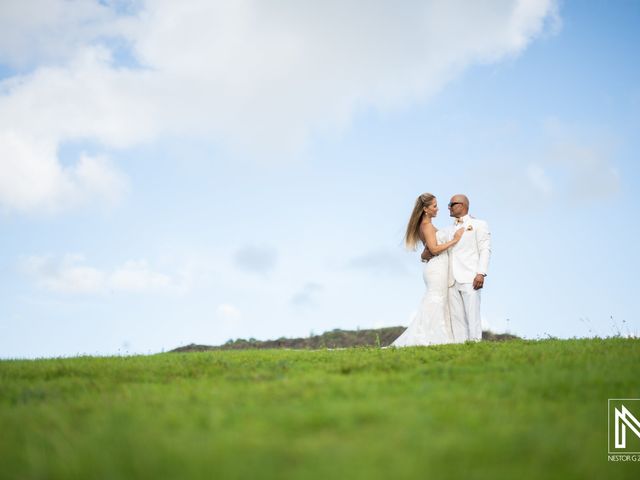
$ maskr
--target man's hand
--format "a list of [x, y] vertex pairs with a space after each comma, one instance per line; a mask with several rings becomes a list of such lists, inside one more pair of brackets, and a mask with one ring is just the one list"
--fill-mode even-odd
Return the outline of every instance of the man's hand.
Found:
[[481, 274], [477, 274], [473, 282], [473, 288], [476, 290], [482, 289], [483, 287], [485, 276]]
[[432, 254], [426, 246], [421, 254], [422, 263], [423, 262], [427, 262], [432, 259], [435, 255]]

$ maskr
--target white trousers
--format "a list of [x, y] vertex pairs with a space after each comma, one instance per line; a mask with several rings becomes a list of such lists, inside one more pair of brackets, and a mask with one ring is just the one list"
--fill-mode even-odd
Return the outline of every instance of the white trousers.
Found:
[[462, 343], [468, 340], [478, 341], [482, 339], [482, 334], [480, 310], [480, 290], [474, 290], [472, 283], [459, 283], [456, 281], [453, 286], [449, 287], [449, 304], [454, 341]]

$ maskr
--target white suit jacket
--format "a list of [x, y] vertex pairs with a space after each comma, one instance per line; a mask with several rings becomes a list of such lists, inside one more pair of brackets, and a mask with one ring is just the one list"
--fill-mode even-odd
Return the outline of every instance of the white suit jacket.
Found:
[[459, 283], [472, 283], [475, 277], [478, 273], [487, 274], [491, 250], [491, 240], [489, 228], [487, 222], [474, 218], [469, 215], [460, 218], [464, 223], [457, 225], [452, 225], [449, 229], [450, 238], [452, 238], [456, 230], [462, 227], [465, 231], [459, 242], [449, 250], [449, 286], [453, 285], [456, 280]]

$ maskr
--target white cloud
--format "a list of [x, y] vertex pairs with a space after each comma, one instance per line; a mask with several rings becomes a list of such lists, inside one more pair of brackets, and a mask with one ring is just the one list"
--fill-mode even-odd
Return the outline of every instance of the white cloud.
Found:
[[68, 167], [62, 166], [56, 156], [56, 142], [40, 137], [32, 137], [9, 130], [0, 131], [0, 207], [11, 210], [24, 211], [38, 210], [55, 212], [61, 209], [85, 203], [95, 199], [112, 204], [118, 202], [124, 195], [128, 188], [128, 180], [116, 170], [106, 156], [91, 157], [83, 153], [76, 164]]
[[23, 258], [20, 265], [22, 271], [34, 280], [38, 286], [51, 291], [70, 294], [101, 294], [117, 292], [140, 293], [184, 293], [188, 288], [185, 282], [175, 276], [154, 271], [149, 266], [146, 260], [136, 260], [128, 261], [112, 270], [108, 271], [86, 265], [84, 256], [76, 254], [69, 254], [59, 258], [51, 256], [31, 256]]
[[614, 163], [611, 149], [601, 145], [585, 143], [578, 143], [571, 141], [554, 144], [550, 157], [550, 162], [555, 165], [568, 171], [569, 173], [568, 193], [577, 200], [605, 198], [617, 193], [620, 189], [620, 174]]
[[500, 146], [507, 152], [495, 157], [484, 158], [468, 171], [468, 177], [486, 184], [492, 185], [492, 189], [485, 191], [485, 195], [495, 195], [494, 202], [503, 202], [504, 197], [510, 200], [505, 206], [518, 212], [547, 207], [552, 202], [562, 201], [577, 204], [593, 203], [620, 193], [622, 181], [616, 160], [616, 147], [619, 142], [614, 134], [608, 132], [606, 127], [566, 122], [554, 117], [546, 119], [541, 123], [539, 130], [528, 130], [526, 144], [504, 141]]
[[549, 143], [548, 152], [543, 156], [546, 169], [551, 172], [556, 171], [559, 178], [566, 177], [564, 182], [558, 181], [560, 189], [577, 201], [604, 198], [617, 193], [620, 189], [620, 175], [614, 161], [615, 143], [611, 138], [607, 138], [606, 130], [569, 124], [554, 117], [546, 120], [544, 126]]
[[104, 156], [98, 156], [92, 157], [82, 153], [78, 163], [72, 168], [67, 170], [67, 175], [69, 175], [77, 191], [76, 195], [80, 195], [83, 199], [92, 196], [96, 196], [110, 203], [118, 202], [124, 195], [128, 189], [128, 180], [112, 166], [108, 158]]
[[34, 63], [49, 63], [68, 59], [82, 46], [96, 41], [103, 37], [116, 35], [119, 29], [115, 29], [119, 22], [114, 10], [100, 2], [91, 0], [21, 0], [0, 2], [0, 62], [21, 68], [28, 68]]
[[232, 304], [220, 304], [217, 309], [217, 313], [223, 320], [234, 322], [241, 319], [242, 315], [240, 310]]
[[134, 292], [157, 291], [171, 290], [174, 287], [173, 280], [169, 275], [152, 271], [145, 260], [141, 261], [128, 261], [122, 266], [114, 270], [109, 277], [108, 282], [108, 287], [113, 290]]
[[[37, 199], [26, 201], [21, 194], [30, 185], [15, 167], [0, 188], [0, 202], [7, 208], [38, 209], [58, 198], [54, 192], [68, 189], [55, 153], [63, 142], [84, 138], [112, 148], [124, 148], [168, 134], [205, 136], [230, 147], [265, 156], [278, 156], [301, 149], [311, 134], [339, 132], [347, 127], [359, 109], [397, 109], [415, 101], [424, 101], [471, 64], [496, 61], [517, 54], [556, 17], [554, 0], [514, 0], [488, 4], [463, 0], [403, 2], [401, 6], [386, 1], [263, 2], [256, 0], [221, 1], [195, 0], [180, 2], [156, 0], [135, 3], [135, 14], [123, 15], [116, 12], [134, 10], [121, 2], [109, 3], [30, 0], [25, 8], [3, 5], [4, 20], [0, 27], [0, 62], [15, 64], [23, 57], [40, 68], [0, 83], [0, 142], [6, 142], [9, 134], [29, 144], [22, 146], [44, 170], [41, 181], [48, 184]], [[113, 45], [125, 46], [142, 68], [125, 68], [118, 63], [119, 52]], [[87, 185], [104, 193], [104, 182]], [[17, 192], [6, 186], [12, 182], [22, 185]], [[11, 147], [0, 144], [0, 152]]]
[[539, 192], [546, 196], [551, 195], [553, 190], [551, 181], [545, 171], [540, 165], [534, 164], [529, 164], [526, 169], [527, 176], [530, 182], [535, 189]]

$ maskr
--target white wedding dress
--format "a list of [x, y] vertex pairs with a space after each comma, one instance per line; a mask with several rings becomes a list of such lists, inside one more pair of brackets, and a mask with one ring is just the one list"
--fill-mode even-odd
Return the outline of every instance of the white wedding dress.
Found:
[[[424, 346], [450, 343], [454, 343], [448, 304], [448, 276], [449, 266], [448, 249], [433, 258], [425, 264], [423, 271], [423, 278], [427, 289], [416, 314], [409, 326], [390, 346], [393, 347]], [[446, 233], [442, 231], [436, 231], [436, 237], [438, 244], [446, 243], [447, 239]]]

